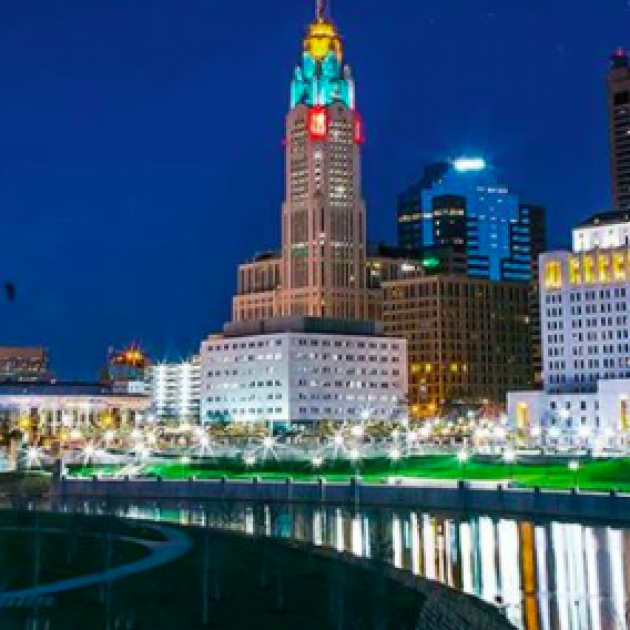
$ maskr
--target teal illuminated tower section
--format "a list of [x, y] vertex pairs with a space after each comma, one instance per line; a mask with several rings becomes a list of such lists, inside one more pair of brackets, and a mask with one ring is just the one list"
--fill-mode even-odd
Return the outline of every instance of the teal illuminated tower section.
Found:
[[291, 86], [291, 109], [301, 104], [311, 107], [316, 106], [327, 106], [337, 103], [341, 103], [353, 111], [355, 107], [354, 83], [350, 68], [343, 60], [343, 45], [335, 27], [325, 14], [325, 4], [321, 1], [318, 5], [316, 21], [310, 25], [303, 47], [302, 62], [296, 69]]

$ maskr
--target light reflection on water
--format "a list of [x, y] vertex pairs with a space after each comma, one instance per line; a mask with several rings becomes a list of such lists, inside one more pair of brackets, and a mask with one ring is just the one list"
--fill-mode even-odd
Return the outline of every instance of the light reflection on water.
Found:
[[[209, 525], [250, 534], [292, 538], [368, 558], [380, 557], [413, 574], [438, 581], [501, 606], [511, 623], [524, 630], [628, 630], [627, 618], [630, 574], [630, 530], [567, 523], [501, 519], [479, 516], [452, 518], [405, 510], [354, 510], [338, 507], [231, 504], [202, 506], [180, 503], [167, 508], [163, 501], [160, 508], [147, 505], [127, 506], [122, 510], [127, 517], [177, 522], [186, 525]], [[98, 512], [94, 505], [81, 503], [67, 508]]]

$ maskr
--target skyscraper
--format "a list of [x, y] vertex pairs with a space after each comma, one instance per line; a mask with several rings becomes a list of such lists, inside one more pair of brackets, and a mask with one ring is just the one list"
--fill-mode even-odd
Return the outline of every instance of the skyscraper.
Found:
[[613, 202], [616, 209], [623, 210], [630, 210], [630, 67], [628, 55], [623, 49], [619, 49], [612, 55], [608, 79], [609, 120], [613, 193]]
[[436, 259], [444, 256], [444, 251], [451, 251], [451, 260], [457, 262], [450, 273], [497, 282], [520, 283], [529, 285], [529, 330], [531, 351], [532, 383], [542, 385], [542, 364], [540, 332], [540, 304], [537, 279], [539, 255], [546, 250], [546, 210], [540, 206], [523, 203], [520, 197], [499, 180], [496, 173], [483, 158], [462, 158], [449, 162], [438, 162], [427, 167], [421, 177], [398, 200], [398, 245], [411, 252], [420, 252], [424, 259], [435, 252]]
[[462, 158], [449, 163], [440, 162], [427, 167], [421, 178], [398, 198], [398, 242], [400, 247], [420, 251], [438, 247], [448, 247], [467, 256], [467, 275], [494, 280], [533, 281], [535, 260], [544, 249], [544, 209], [521, 203], [520, 197], [499, 181], [493, 169], [481, 158]]
[[366, 275], [366, 224], [361, 182], [361, 145], [363, 141], [362, 121], [355, 104], [355, 87], [350, 68], [345, 61], [343, 43], [336, 27], [326, 13], [325, 3], [320, 1], [317, 6], [316, 19], [309, 27], [304, 39], [301, 60], [294, 73], [290, 93], [290, 109], [286, 119], [286, 195], [282, 210], [282, 251], [278, 254], [264, 257], [242, 266], [239, 271], [239, 294], [234, 298], [233, 317], [235, 321], [283, 316], [303, 316], [354, 319], [365, 318], [367, 311]]

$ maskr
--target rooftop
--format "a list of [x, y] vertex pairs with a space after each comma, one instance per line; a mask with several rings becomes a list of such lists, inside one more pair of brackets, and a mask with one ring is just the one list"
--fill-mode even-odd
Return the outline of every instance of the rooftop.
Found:
[[227, 323], [224, 327], [224, 337], [231, 338], [270, 334], [293, 333], [328, 334], [367, 336], [376, 336], [382, 333], [381, 327], [376, 322], [356, 320], [342, 320], [306, 317], [289, 317], [287, 318], [277, 318], [265, 320], [257, 320]]
[[612, 225], [623, 223], [630, 223], [630, 211], [622, 211], [616, 210], [614, 211], [608, 211], [595, 214], [585, 221], [579, 224], [578, 228]]

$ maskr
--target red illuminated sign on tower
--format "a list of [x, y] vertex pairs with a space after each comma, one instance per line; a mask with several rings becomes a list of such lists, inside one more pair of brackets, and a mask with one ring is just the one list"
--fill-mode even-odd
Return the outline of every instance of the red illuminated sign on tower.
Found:
[[326, 138], [328, 130], [328, 115], [326, 109], [323, 107], [313, 107], [309, 113], [309, 129], [310, 137], [315, 140], [322, 140]]
[[354, 125], [354, 140], [356, 144], [362, 144], [365, 142], [364, 127], [362, 118], [358, 112], [355, 112]]

